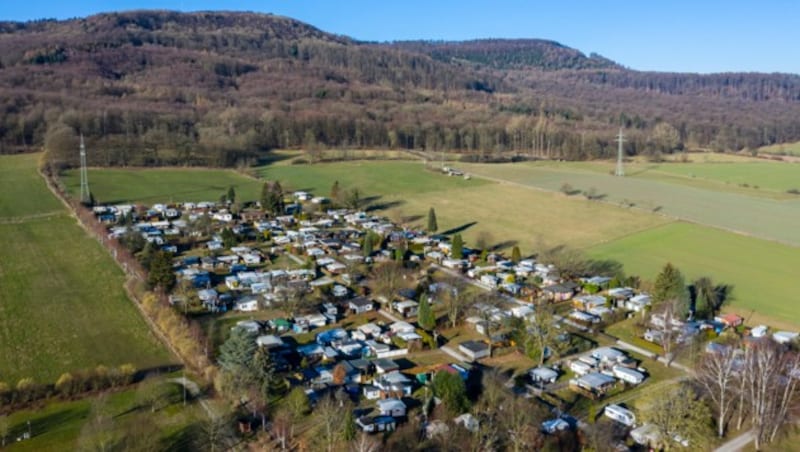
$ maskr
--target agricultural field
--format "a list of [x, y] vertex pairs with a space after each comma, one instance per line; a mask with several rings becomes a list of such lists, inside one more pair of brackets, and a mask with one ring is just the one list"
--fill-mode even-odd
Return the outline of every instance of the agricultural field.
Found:
[[[172, 364], [174, 360], [152, 334], [123, 289], [124, 275], [97, 242], [90, 238], [47, 189], [42, 179], [36, 184], [35, 156], [17, 157], [0, 157], [0, 173], [11, 167], [19, 180], [28, 180], [31, 195], [19, 196], [4, 192], [0, 194], [0, 203], [6, 213], [35, 215], [48, 212], [48, 216], [20, 218], [0, 217], [0, 364], [0, 380], [13, 384], [20, 378], [32, 377], [39, 382], [52, 382], [65, 371], [93, 368], [100, 364], [110, 366], [131, 363], [141, 369]], [[39, 207], [20, 207], [34, 203]]]
[[800, 253], [796, 248], [701, 226], [679, 222], [646, 231], [612, 242], [590, 248], [589, 252], [592, 257], [616, 260], [624, 264], [627, 273], [640, 275], [644, 279], [653, 280], [665, 263], [671, 262], [683, 272], [688, 281], [701, 276], [711, 276], [716, 283], [733, 285], [732, 298], [727, 309], [748, 319], [747, 323], [765, 322], [776, 327], [796, 330], [800, 322], [800, 313], [796, 308], [796, 276], [800, 263]]
[[[566, 183], [576, 192], [593, 192], [597, 199], [610, 203], [625, 205], [635, 210], [644, 211], [766, 239], [800, 246], [800, 237], [795, 229], [800, 222], [800, 197], [773, 190], [747, 188], [713, 179], [723, 177], [726, 167], [731, 178], [738, 174], [742, 177], [747, 170], [736, 170], [739, 166], [754, 167], [752, 180], [767, 183], [773, 168], [777, 172], [772, 187], [788, 187], [794, 173], [800, 181], [800, 166], [786, 163], [697, 163], [660, 165], [668, 169], [650, 169], [630, 166], [625, 179], [609, 175], [610, 163], [600, 164], [583, 162], [579, 163], [532, 163], [489, 165], [463, 165], [464, 169], [474, 174], [520, 186], [559, 192]], [[698, 179], [680, 175], [681, 171], [690, 173], [693, 169], [706, 171], [708, 178], [697, 183]], [[768, 192], [768, 196], [762, 196], [761, 192]]]
[[[240, 174], [232, 170], [178, 169], [92, 169], [88, 171], [90, 190], [98, 202], [110, 204], [133, 202], [151, 204], [159, 202], [188, 201], [194, 202], [203, 201], [216, 201], [233, 185], [241, 200], [257, 200], [260, 196], [262, 182]], [[70, 194], [77, 197], [80, 189], [80, 176], [78, 170], [69, 170], [60, 176]]]
[[2, 201], [0, 205], [0, 218], [8, 222], [10, 217], [21, 217], [33, 215], [44, 215], [54, 212], [63, 211], [63, 206], [48, 190], [36, 170], [38, 159], [38, 154], [21, 154], [23, 155], [5, 156], [0, 157], [0, 194]]

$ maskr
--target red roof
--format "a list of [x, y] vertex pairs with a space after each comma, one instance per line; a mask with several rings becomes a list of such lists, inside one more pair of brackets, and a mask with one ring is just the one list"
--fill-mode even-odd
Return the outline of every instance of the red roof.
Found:
[[723, 322], [729, 325], [737, 325], [742, 323], [743, 322], [743, 318], [735, 314], [725, 314], [720, 317]]

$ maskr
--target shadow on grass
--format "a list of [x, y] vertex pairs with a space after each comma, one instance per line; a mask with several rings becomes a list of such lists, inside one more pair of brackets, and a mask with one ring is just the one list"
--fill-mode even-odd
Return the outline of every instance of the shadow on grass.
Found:
[[401, 200], [397, 200], [395, 201], [390, 201], [378, 203], [373, 203], [366, 207], [365, 211], [368, 212], [383, 210], [387, 210], [392, 208], [401, 206], [406, 202]]
[[200, 446], [198, 439], [202, 437], [203, 431], [203, 422], [195, 422], [178, 431], [163, 438], [160, 445], [164, 447], [162, 450], [178, 451], [193, 451], [198, 450], [198, 446]]
[[441, 235], [450, 235], [462, 232], [468, 229], [477, 224], [477, 223], [478, 222], [474, 221], [472, 222], [463, 224], [463, 225], [444, 231], [439, 234]]
[[77, 406], [64, 409], [42, 417], [30, 420], [30, 428], [27, 422], [20, 423], [12, 427], [7, 436], [8, 441], [23, 435], [30, 430], [33, 437], [61, 428], [65, 425], [82, 421], [88, 416], [89, 410], [88, 406], [83, 408]]
[[515, 240], [508, 240], [506, 241], [500, 242], [494, 245], [489, 248], [489, 251], [494, 252], [504, 249], [510, 248], [516, 246], [519, 242]]
[[410, 215], [408, 216], [403, 216], [401, 219], [403, 223], [411, 223], [419, 221], [424, 217], [421, 215]]

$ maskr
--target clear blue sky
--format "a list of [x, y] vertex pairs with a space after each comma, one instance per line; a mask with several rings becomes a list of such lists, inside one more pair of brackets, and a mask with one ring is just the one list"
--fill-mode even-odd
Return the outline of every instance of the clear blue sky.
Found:
[[189, 11], [222, 9], [267, 12], [293, 17], [327, 31], [365, 40], [443, 39], [456, 40], [492, 37], [552, 39], [587, 53], [596, 52], [634, 69], [647, 70], [708, 72], [733, 71], [787, 72], [800, 73], [800, 0], [667, 0], [663, 1], [531, 0], [307, 0], [237, 0], [221, 1], [197, 0], [0, 0], [0, 19], [21, 21], [39, 18], [68, 18], [116, 10], [141, 9], [165, 9]]

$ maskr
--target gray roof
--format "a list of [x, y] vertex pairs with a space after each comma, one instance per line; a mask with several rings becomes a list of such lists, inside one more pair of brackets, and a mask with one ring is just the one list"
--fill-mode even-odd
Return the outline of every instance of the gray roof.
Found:
[[458, 345], [474, 353], [483, 351], [488, 350], [489, 347], [486, 343], [477, 341], [466, 341]]

